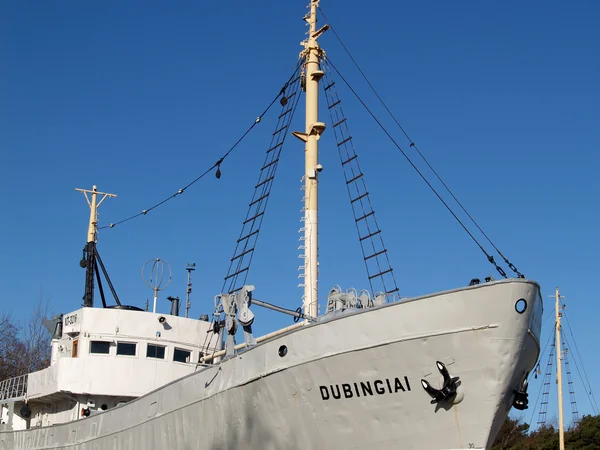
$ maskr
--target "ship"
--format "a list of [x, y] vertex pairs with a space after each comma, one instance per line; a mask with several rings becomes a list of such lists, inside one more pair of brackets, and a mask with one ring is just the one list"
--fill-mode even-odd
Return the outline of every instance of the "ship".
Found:
[[[52, 334], [50, 367], [0, 382], [0, 450], [81, 450], [250, 449], [254, 450], [287, 449], [357, 450], [362, 449], [489, 449], [511, 408], [527, 409], [527, 380], [538, 359], [543, 308], [539, 285], [520, 274], [510, 279], [486, 252], [503, 279], [473, 279], [458, 288], [411, 298], [400, 297], [353, 145], [332, 76], [335, 71], [317, 40], [330, 26], [317, 27], [319, 0], [311, 0], [304, 19], [309, 29], [295, 69], [271, 105], [279, 103], [282, 108], [220, 293], [215, 296], [213, 317], [181, 317], [178, 299], [173, 299], [170, 314], [157, 313], [156, 300], [151, 310], [120, 303], [97, 250], [98, 206], [113, 194], [83, 189], [91, 210], [82, 266], [86, 270], [84, 306], [47, 322]], [[246, 281], [282, 148], [287, 135], [304, 148], [301, 286], [304, 292], [301, 307], [293, 311], [260, 299], [260, 290]], [[324, 92], [351, 202], [371, 289], [331, 288], [320, 314], [318, 278], [319, 226], [319, 141], [327, 126], [319, 117], [319, 99]], [[255, 307], [265, 307], [292, 316], [295, 324], [255, 338], [253, 328]], [[305, 130], [291, 131], [291, 118], [304, 97]], [[101, 282], [103, 274], [115, 298], [115, 305], [107, 305]], [[219, 177], [223, 157], [207, 171]], [[99, 289], [103, 307], [94, 307], [94, 290]]]

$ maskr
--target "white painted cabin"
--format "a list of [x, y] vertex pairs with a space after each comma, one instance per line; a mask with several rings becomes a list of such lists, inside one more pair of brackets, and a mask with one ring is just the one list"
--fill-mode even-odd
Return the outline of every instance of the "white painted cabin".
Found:
[[0, 430], [21, 430], [72, 421], [108, 410], [154, 390], [174, 380], [194, 372], [198, 368], [200, 356], [223, 349], [222, 335], [213, 332], [211, 323], [206, 320], [199, 320], [170, 315], [114, 307], [110, 308], [83, 308], [63, 316], [62, 329], [52, 341], [51, 365], [46, 369], [0, 382]]

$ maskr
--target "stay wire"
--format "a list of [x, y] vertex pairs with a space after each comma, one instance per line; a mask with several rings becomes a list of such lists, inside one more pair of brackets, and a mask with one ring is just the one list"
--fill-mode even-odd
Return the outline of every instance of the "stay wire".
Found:
[[119, 221], [97, 228], [100, 229], [113, 228], [117, 225], [119, 225], [146, 214], [183, 193], [189, 188], [216, 168], [217, 169], [216, 176], [220, 179], [220, 167], [223, 162], [253, 129], [256, 125], [260, 123], [262, 119], [281, 95], [283, 95], [285, 91], [303, 63], [303, 58], [300, 58], [292, 74], [288, 79], [279, 92], [259, 116], [255, 119], [253, 123], [229, 149], [229, 150], [210, 167], [186, 185], [173, 194], [147, 209], [145, 209], [138, 213]]
[[[590, 391], [589, 392], [588, 398], [591, 394], [590, 404], [593, 398], [593, 403], [592, 405], [596, 415], [598, 412], [598, 406], [589, 381], [581, 355], [578, 349], [577, 344], [565, 310], [563, 306], [562, 313], [565, 318], [565, 322], [573, 339], [573, 342], [576, 353], [580, 361], [583, 372], [585, 377], [584, 387], [586, 387], [586, 392]], [[576, 367], [580, 377], [583, 382], [584, 379], [579, 369], [576, 358], [573, 358]], [[587, 382], [587, 387], [585, 386], [585, 382]]]
[[[531, 431], [531, 427], [534, 416], [538, 406], [538, 404], [542, 391], [544, 385], [543, 382], [545, 375], [542, 378], [542, 383], [539, 388], [535, 403], [534, 404], [534, 408], [531, 413], [530, 417], [529, 422], [525, 422], [529, 425]], [[541, 351], [537, 366], [539, 367], [539, 365], [545, 353], [547, 348], [550, 343], [555, 337], [555, 329], [554, 332], [550, 334], [542, 352]], [[529, 381], [532, 375], [536, 373], [536, 367], [533, 372], [529, 374]]]
[[[401, 125], [368, 78], [335, 30], [333, 26], [329, 24], [331, 30], [359, 72], [371, 89], [384, 108], [399, 128], [410, 143], [410, 147], [414, 148], [425, 163], [447, 191], [486, 239], [503, 259], [510, 269], [520, 278], [524, 278], [515, 265], [510, 262], [488, 236], [460, 201], [419, 149], [402, 125]], [[326, 21], [329, 21], [320, 7], [319, 9]]]
[[489, 262], [494, 265], [499, 274], [505, 278], [507, 278], [506, 272], [496, 263], [493, 256], [487, 253], [483, 247], [442, 197], [397, 142], [371, 110], [343, 76], [333, 63], [329, 57], [327, 57], [328, 64], [332, 67], [349, 89], [395, 146], [401, 153], [421, 178], [442, 203], [464, 230], [471, 238], [484, 254]]
[[[592, 393], [591, 386], [589, 390], [585, 384], [584, 379], [578, 366], [576, 358], [572, 358], [574, 363], [581, 380], [583, 382], [587, 398], [594, 413], [594, 414], [598, 415], [597, 406], [595, 400]], [[567, 350], [570, 346], [570, 342], [567, 338], [566, 333], [562, 333], [562, 337]]]

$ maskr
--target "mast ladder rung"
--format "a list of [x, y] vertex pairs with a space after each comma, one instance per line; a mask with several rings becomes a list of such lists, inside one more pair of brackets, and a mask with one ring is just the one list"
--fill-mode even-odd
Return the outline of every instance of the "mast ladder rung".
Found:
[[282, 127], [276, 130], [272, 135], [273, 136], [274, 136], [284, 130], [289, 126], [287, 124]]
[[356, 153], [355, 155], [342, 162], [342, 165], [344, 165], [352, 161], [358, 157], [358, 156]]
[[352, 139], [352, 138], [350, 135], [349, 137], [338, 143], [337, 144], [338, 148], [339, 147], [343, 145]]
[[269, 193], [266, 193], [266, 194], [253, 201], [249, 204], [249, 208], [250, 207], [266, 198], [269, 196]]
[[369, 194], [370, 193], [366, 192], [365, 193], [351, 200], [351, 203], [353, 203], [357, 201], [362, 199], [363, 198], [368, 196]]
[[269, 167], [278, 162], [279, 158], [278, 158], [276, 159], [275, 159], [269, 163], [265, 165], [261, 168], [261, 171]]
[[387, 294], [392, 294], [399, 291], [399, 288], [396, 287], [396, 288], [390, 291], [386, 291]]
[[344, 123], [348, 119], [344, 118], [343, 119], [339, 121], [332, 125], [333, 128], [335, 128]]
[[233, 257], [230, 261], [233, 262], [233, 261], [238, 259], [251, 252], [254, 251], [254, 248], [252, 248], [250, 249], [245, 251], [238, 255]]
[[347, 185], [361, 178], [362, 176], [363, 178], [363, 174], [361, 173], [358, 175], [346, 182]]
[[225, 277], [224, 280], [226, 280], [234, 277], [250, 269], [248, 268], [250, 267], [245, 267], [245, 268], [238, 271], [232, 274]]
[[263, 215], [264, 214], [264, 210], [263, 212], [261, 212], [248, 219], [246, 219], [243, 223], [244, 225], [248, 223]]
[[362, 241], [370, 238], [381, 233], [381, 230], [379, 230], [359, 238], [360, 241]]
[[363, 220], [367, 218], [375, 213], [376, 212], [372, 211], [368, 213], [356, 219], [355, 218], [355, 222], [360, 222], [358, 221]]
[[370, 276], [369, 279], [371, 279], [384, 275], [393, 271], [393, 269], [389, 268], [391, 269], [386, 270], [374, 275]]
[[267, 154], [276, 149], [282, 146], [283, 144], [283, 142], [281, 142], [279, 143], [267, 150]]
[[333, 108], [342, 102], [340, 101], [342, 100], [338, 100], [327, 107], [329, 108], [327, 109], [331, 109]]
[[242, 289], [243, 286], [239, 286], [241, 287], [237, 287], [232, 289], [228, 291], [228, 294], [232, 294]]
[[328, 90], [335, 85], [335, 81], [332, 82], [323, 89], [326, 91]]
[[[365, 257], [364, 259], [365, 261], [378, 256], [387, 252], [387, 250], [385, 249], [381, 251], [380, 251]], [[376, 274], [375, 276], [377, 276]]]
[[280, 119], [292, 111], [292, 108], [290, 108], [286, 110], [278, 116], [278, 119]]
[[274, 176], [271, 176], [256, 185], [255, 188], [255, 189], [273, 180], [274, 178]]

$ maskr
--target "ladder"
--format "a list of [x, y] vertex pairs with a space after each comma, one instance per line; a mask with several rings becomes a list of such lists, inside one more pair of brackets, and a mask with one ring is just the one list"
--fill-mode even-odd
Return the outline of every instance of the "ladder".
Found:
[[376, 296], [382, 293], [389, 297], [399, 291], [389, 259], [387, 250], [384, 244], [381, 230], [377, 222], [365, 181], [348, 127], [348, 122], [343, 112], [340, 99], [328, 65], [325, 59], [323, 65], [325, 73], [325, 92], [335, 138], [353, 213], [371, 292]]
[[542, 426], [546, 424], [546, 420], [549, 397], [551, 381], [552, 379], [552, 369], [554, 357], [555, 347], [555, 336], [552, 341], [551, 348], [548, 360], [542, 386], [543, 390], [540, 409], [538, 419], [537, 425]]
[[284, 142], [299, 99], [300, 76], [299, 71], [302, 64], [299, 64], [297, 73], [289, 84], [280, 101], [282, 108], [266, 154], [254, 192], [253, 196], [249, 204], [246, 216], [243, 222], [242, 230], [238, 239], [236, 245], [222, 289], [222, 293], [232, 293], [237, 291], [245, 285], [247, 277], [271, 190]]
[[569, 393], [571, 407], [573, 426], [576, 426], [579, 422], [577, 406], [575, 397], [574, 386], [572, 379], [571, 372], [568, 359], [568, 348], [565, 340], [563, 336], [562, 343], [564, 350], [563, 359], [567, 376]]

